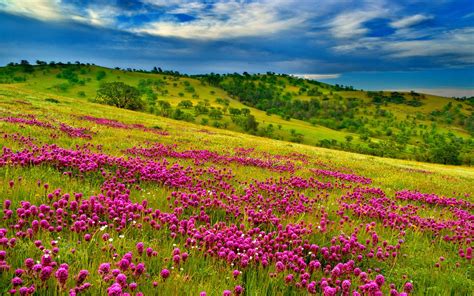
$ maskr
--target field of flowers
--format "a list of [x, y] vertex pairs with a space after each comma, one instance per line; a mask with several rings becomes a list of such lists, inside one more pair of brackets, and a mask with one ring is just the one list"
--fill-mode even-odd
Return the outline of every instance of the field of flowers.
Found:
[[47, 103], [42, 96], [8, 90], [0, 92], [0, 209], [0, 294], [5, 295], [304, 295], [470, 295], [474, 289], [474, 271], [472, 256], [474, 233], [474, 169], [465, 167], [453, 167], [379, 158], [292, 144], [224, 131], [89, 103], [76, 104], [73, 99], [59, 98], [60, 104]]

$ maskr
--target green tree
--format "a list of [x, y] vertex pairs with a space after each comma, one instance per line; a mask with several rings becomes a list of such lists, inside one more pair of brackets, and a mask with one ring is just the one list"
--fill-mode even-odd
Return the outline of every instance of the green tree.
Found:
[[211, 109], [209, 113], [209, 117], [212, 119], [218, 120], [222, 118], [222, 112], [218, 109]]
[[97, 72], [96, 76], [96, 80], [100, 81], [101, 80], [105, 78], [106, 76], [106, 72], [102, 70], [98, 72]]
[[186, 109], [191, 108], [193, 107], [193, 103], [189, 100], [183, 100], [179, 102], [178, 107], [181, 107]]
[[22, 71], [26, 73], [30, 73], [34, 72], [34, 67], [26, 60], [21, 60], [20, 65], [22, 69]]
[[140, 93], [137, 88], [126, 84], [122, 82], [111, 82], [109, 83], [103, 83], [97, 91], [96, 103], [97, 102], [122, 108], [134, 110], [140, 110], [144, 108], [144, 104], [140, 97]]

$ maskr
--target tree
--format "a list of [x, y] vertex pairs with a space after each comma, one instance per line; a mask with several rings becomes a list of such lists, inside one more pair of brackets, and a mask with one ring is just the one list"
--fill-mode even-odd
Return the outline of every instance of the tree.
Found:
[[203, 114], [207, 114], [209, 111], [209, 109], [205, 106], [203, 102], [198, 102], [197, 106], [196, 104], [194, 108], [194, 109], [196, 116]]
[[99, 81], [106, 77], [106, 72], [102, 70], [100, 71], [98, 71], [96, 75], [96, 79]]
[[178, 105], [178, 107], [181, 107], [186, 109], [191, 108], [193, 107], [193, 103], [189, 100], [182, 100]]
[[220, 110], [216, 109], [211, 109], [209, 113], [209, 117], [212, 119], [218, 120], [222, 118], [222, 112]]
[[20, 65], [22, 69], [22, 71], [26, 73], [30, 73], [34, 72], [34, 69], [32, 65], [26, 60], [21, 60]]
[[97, 102], [122, 108], [134, 110], [139, 110], [144, 108], [144, 104], [140, 97], [140, 93], [137, 88], [128, 85], [122, 82], [112, 82], [108, 83], [103, 83], [97, 91], [97, 95], [96, 100]]
[[244, 126], [244, 130], [247, 131], [256, 131], [258, 127], [258, 123], [253, 115], [250, 114], [246, 116], [246, 118]]
[[460, 148], [461, 148], [459, 144], [454, 142], [449, 142], [441, 140], [442, 141], [435, 141], [438, 143], [433, 143], [430, 152], [431, 161], [436, 163], [449, 164], [460, 164], [460, 158], [459, 160], [460, 152]]
[[183, 118], [184, 114], [184, 113], [181, 109], [177, 108], [176, 108], [172, 114], [172, 118], [177, 120], [181, 120]]
[[171, 108], [171, 106], [169, 102], [168, 101], [160, 100], [158, 102], [159, 106], [163, 109], [167, 109], [166, 110]]
[[241, 114], [242, 113], [240, 109], [236, 108], [231, 108], [233, 107], [229, 108], [229, 113], [233, 116], [237, 116]]

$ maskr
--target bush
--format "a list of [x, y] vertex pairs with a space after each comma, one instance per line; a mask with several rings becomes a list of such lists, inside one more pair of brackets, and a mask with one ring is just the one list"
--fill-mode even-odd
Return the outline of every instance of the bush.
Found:
[[60, 92], [64, 92], [68, 91], [71, 86], [69, 83], [61, 83], [53, 86], [56, 90]]
[[128, 85], [122, 82], [111, 82], [109, 83], [105, 83], [101, 85], [97, 92], [96, 102], [109, 105], [132, 110], [140, 110], [144, 108], [144, 104], [140, 97], [140, 94], [137, 88]]
[[57, 104], [58, 103], [60, 102], [56, 99], [52, 98], [46, 98], [45, 101]]

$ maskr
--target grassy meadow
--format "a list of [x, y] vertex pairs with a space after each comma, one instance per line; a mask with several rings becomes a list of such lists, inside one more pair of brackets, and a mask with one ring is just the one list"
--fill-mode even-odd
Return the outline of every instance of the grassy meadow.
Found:
[[[205, 295], [241, 295], [299, 295], [314, 294], [337, 295], [357, 291], [364, 296], [406, 292], [412, 295], [470, 295], [474, 289], [474, 266], [465, 253], [472, 246], [474, 169], [466, 166], [452, 166], [386, 158], [333, 150], [255, 136], [89, 102], [86, 98], [94, 96], [99, 82], [93, 79], [84, 86], [74, 86], [63, 92], [54, 91], [55, 79], [37, 72], [24, 83], [0, 85], [0, 125], [3, 160], [0, 164], [1, 230], [3, 256], [0, 273], [0, 294], [5, 295], [33, 285], [35, 295], [62, 295], [74, 293], [82, 295]], [[282, 133], [291, 129], [304, 133], [306, 145], [322, 137], [343, 140], [350, 132], [338, 131], [297, 120], [287, 121], [254, 108], [250, 108], [260, 122], [282, 125]], [[150, 74], [132, 73], [107, 69], [106, 81], [122, 80], [133, 85]], [[201, 85], [191, 78], [187, 78], [201, 98], [206, 96], [213, 105], [216, 98], [227, 96], [221, 89]], [[157, 156], [131, 154], [126, 150], [135, 147], [150, 148], [160, 143], [177, 153]], [[434, 195], [440, 200], [401, 200], [394, 197], [403, 190]], [[169, 86], [168, 98], [173, 106], [179, 103], [184, 86], [179, 83], [176, 87]], [[104, 118], [125, 124], [122, 128], [108, 126], [84, 117]], [[356, 193], [367, 188], [377, 188], [384, 193], [369, 194], [359, 201]], [[109, 263], [118, 274], [102, 274], [97, 271], [102, 263]], [[428, 96], [426, 108], [439, 108], [441, 98]], [[34, 230], [34, 220], [46, 220], [53, 228]], [[345, 252], [342, 241], [352, 236], [357, 242]], [[30, 205], [45, 205], [50, 209], [35, 215]], [[131, 252], [133, 267], [122, 267], [123, 257]], [[30, 160], [22, 163], [7, 155], [9, 150]], [[313, 249], [310, 245], [331, 249], [334, 258]], [[138, 242], [157, 253], [149, 256], [139, 251]], [[342, 267], [350, 261], [367, 275], [355, 276], [354, 267]], [[78, 129], [79, 136], [59, 128], [61, 124]], [[25, 267], [26, 258], [32, 258], [39, 271]], [[113, 164], [100, 163], [98, 154], [113, 158]], [[466, 137], [465, 132], [443, 124], [445, 129]], [[78, 208], [72, 206], [75, 193], [82, 193]], [[87, 221], [86, 229], [74, 230], [77, 221]], [[57, 273], [59, 268], [68, 269], [64, 282]], [[463, 203], [444, 204], [445, 197], [451, 197]], [[446, 226], [438, 232], [430, 228], [433, 223]], [[246, 107], [239, 102], [230, 98], [230, 106]], [[369, 184], [357, 181], [356, 176], [370, 178]], [[47, 123], [48, 127], [11, 118]], [[131, 175], [126, 175], [133, 165], [140, 168]], [[91, 199], [102, 205], [97, 209], [91, 206]], [[237, 228], [242, 232], [243, 242], [235, 235]], [[52, 270], [50, 277], [43, 274], [49, 265]], [[310, 270], [310, 261], [322, 264]], [[53, 155], [55, 149], [56, 145], [65, 151]], [[43, 155], [45, 159], [33, 161], [34, 155]], [[139, 272], [137, 266], [144, 262], [145, 271]], [[89, 74], [92, 78], [100, 68], [93, 68]], [[11, 282], [16, 277], [21, 278], [21, 285]], [[227, 259], [231, 252], [239, 255], [234, 259]], [[81, 170], [76, 164], [82, 161], [86, 169]], [[43, 263], [49, 256], [55, 264]], [[360, 286], [375, 284], [375, 290]], [[315, 174], [317, 169], [333, 173]], [[28, 217], [20, 207], [33, 213]], [[444, 239], [455, 234], [458, 240]], [[84, 280], [79, 274], [89, 271]], [[401, 117], [406, 110], [395, 111]], [[183, 97], [198, 102], [188, 94]], [[234, 240], [239, 246], [225, 243]], [[145, 209], [139, 207], [147, 200]], [[163, 275], [165, 268], [170, 276]]]

